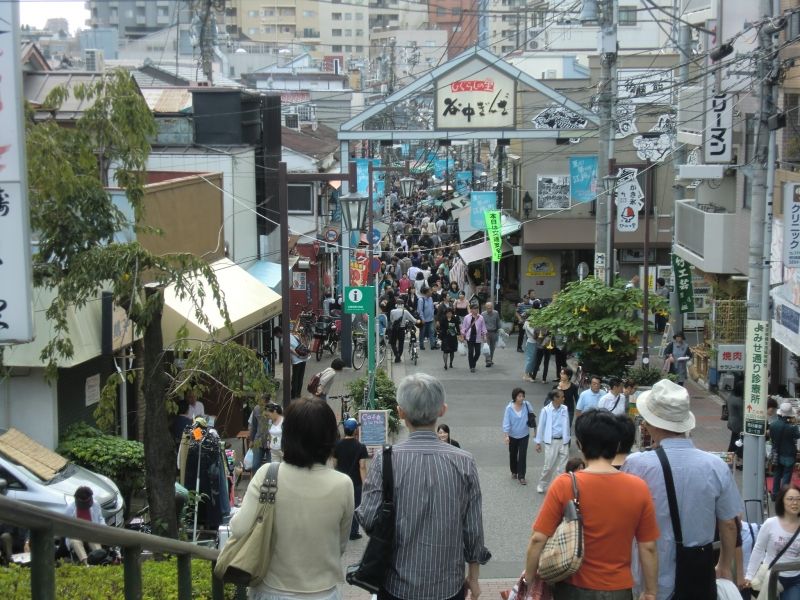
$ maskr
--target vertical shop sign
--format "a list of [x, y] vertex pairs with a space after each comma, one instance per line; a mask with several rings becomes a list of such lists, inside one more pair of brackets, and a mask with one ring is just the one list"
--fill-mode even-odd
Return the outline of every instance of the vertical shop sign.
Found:
[[763, 436], [766, 430], [766, 396], [768, 377], [768, 345], [770, 341], [768, 321], [748, 320], [747, 325], [744, 402], [745, 413], [744, 424], [744, 433]]
[[675, 282], [675, 287], [678, 297], [679, 305], [679, 309], [682, 314], [694, 312], [694, 299], [692, 279], [692, 268], [690, 264], [676, 254], [672, 254], [672, 263]]
[[485, 217], [487, 236], [492, 252], [492, 262], [499, 262], [502, 257], [501, 215], [501, 211], [491, 210], [484, 213]]
[[786, 183], [784, 191], [784, 266], [788, 268], [800, 268], [800, 184], [796, 183]]

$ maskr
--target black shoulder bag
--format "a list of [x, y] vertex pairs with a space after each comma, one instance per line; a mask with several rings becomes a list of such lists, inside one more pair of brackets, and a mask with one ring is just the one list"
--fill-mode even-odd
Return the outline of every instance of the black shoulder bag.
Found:
[[360, 563], [352, 565], [347, 569], [346, 578], [347, 583], [364, 589], [375, 595], [383, 586], [387, 572], [391, 566], [393, 557], [393, 544], [395, 529], [395, 507], [393, 499], [393, 491], [392, 446], [384, 446], [383, 453], [382, 491], [383, 499], [371, 530], [368, 533], [369, 539]]
[[684, 546], [673, 476], [665, 451], [662, 447], [657, 447], [656, 452], [662, 466], [676, 547], [675, 585], [671, 600], [716, 600], [717, 596], [715, 564], [712, 542], [702, 546], [690, 547]]

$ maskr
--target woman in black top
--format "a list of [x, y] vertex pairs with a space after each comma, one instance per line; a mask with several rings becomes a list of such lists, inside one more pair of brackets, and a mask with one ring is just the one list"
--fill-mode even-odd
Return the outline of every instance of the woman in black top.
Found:
[[442, 442], [448, 443], [456, 447], [460, 448], [460, 444], [454, 440], [450, 436], [450, 429], [448, 425], [443, 423], [438, 425], [437, 430], [437, 435]]
[[440, 319], [438, 328], [443, 356], [445, 370], [448, 370], [448, 356], [449, 358], [449, 365], [452, 369], [454, 356], [457, 349], [460, 324], [460, 319], [454, 315], [454, 309], [447, 306], [444, 316]]
[[559, 381], [554, 388], [563, 391], [564, 395], [564, 403], [568, 409], [570, 426], [572, 425], [576, 403], [579, 393], [577, 385], [572, 383], [573, 371], [568, 367], [563, 367], [559, 374]]

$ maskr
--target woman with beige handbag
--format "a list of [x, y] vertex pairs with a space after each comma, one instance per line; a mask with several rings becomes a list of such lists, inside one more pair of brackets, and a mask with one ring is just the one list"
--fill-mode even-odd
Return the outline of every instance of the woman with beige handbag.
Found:
[[[278, 468], [270, 549], [262, 558], [269, 563], [262, 581], [250, 581], [249, 598], [253, 600], [341, 600], [339, 585], [344, 579], [340, 560], [348, 542], [354, 507], [354, 491], [350, 477], [327, 466], [338, 437], [337, 419], [326, 402], [316, 398], [295, 400], [284, 412], [282, 438], [283, 461]], [[244, 537], [255, 527], [263, 509], [262, 486], [270, 465], [263, 465], [255, 475], [249, 485], [241, 507], [230, 523], [231, 539]]]
[[659, 535], [652, 498], [646, 483], [637, 477], [616, 470], [612, 464], [619, 444], [620, 432], [616, 419], [608, 410], [597, 409], [585, 412], [576, 419], [575, 430], [577, 443], [585, 458], [586, 468], [578, 472], [562, 474], [550, 486], [534, 526], [527, 553], [526, 580], [533, 583], [539, 577], [552, 585], [554, 600], [632, 600], [634, 583], [631, 572], [632, 540], [638, 541], [639, 557], [643, 568], [645, 588], [639, 600], [655, 600], [657, 585], [657, 558], [656, 541]]

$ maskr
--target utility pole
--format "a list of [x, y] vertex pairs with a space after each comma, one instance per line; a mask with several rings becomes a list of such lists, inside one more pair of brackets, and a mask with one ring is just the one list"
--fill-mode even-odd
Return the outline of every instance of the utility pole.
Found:
[[[760, 104], [754, 163], [749, 249], [748, 351], [752, 356], [746, 356], [744, 441], [743, 494], [745, 505], [745, 518], [761, 523], [763, 519], [760, 501], [763, 497], [766, 414], [766, 384], [768, 373], [770, 340], [769, 325], [770, 319], [769, 296], [773, 201], [776, 154], [776, 127], [770, 127], [769, 120], [776, 112], [780, 63], [776, 50], [777, 35], [785, 23], [783, 19], [773, 20], [773, 0], [760, 0], [760, 13], [765, 19], [759, 30], [757, 77], [761, 82], [759, 90]], [[756, 358], [758, 339], [751, 333], [763, 328], [763, 334], [759, 334], [761, 350], [761, 361]], [[747, 511], [752, 504], [758, 506], [759, 510]], [[756, 372], [762, 365], [766, 367], [762, 373]]]
[[[618, 0], [599, 0], [600, 8], [600, 17], [598, 21], [600, 28], [600, 39], [599, 50], [601, 70], [600, 74], [598, 103], [601, 122], [599, 132], [598, 167], [598, 181], [602, 182], [604, 177], [610, 175], [611, 163], [614, 159], [614, 150], [617, 88], [616, 77], [617, 47], [617, 12]], [[613, 204], [608, 193], [602, 192], [597, 195], [596, 208], [596, 230], [595, 255], [605, 254], [605, 284], [611, 286], [613, 283], [615, 270], [611, 229], [613, 225]], [[584, 14], [587, 10], [588, 0], [584, 5]]]
[[[677, 90], [681, 90], [686, 84], [689, 78], [689, 64], [691, 56], [691, 30], [689, 25], [683, 23], [679, 30], [679, 61], [678, 78], [676, 82]], [[678, 178], [679, 166], [686, 164], [687, 158], [686, 145], [679, 143], [673, 154], [673, 170], [674, 174], [673, 195], [675, 202], [673, 206], [673, 213], [676, 209], [677, 201], [685, 199], [685, 184]], [[683, 315], [680, 310], [677, 290], [672, 290], [670, 296], [670, 315], [673, 325], [673, 332], [683, 332]], [[673, 247], [675, 243], [674, 217], [673, 217], [672, 236]]]

